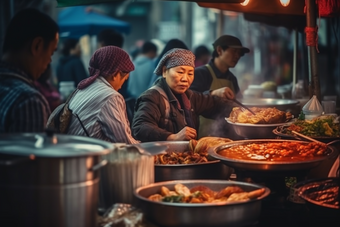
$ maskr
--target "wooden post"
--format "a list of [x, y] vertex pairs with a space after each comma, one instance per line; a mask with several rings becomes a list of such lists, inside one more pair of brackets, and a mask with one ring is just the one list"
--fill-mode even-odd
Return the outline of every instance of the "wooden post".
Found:
[[293, 61], [293, 76], [292, 91], [296, 90], [295, 89], [296, 84], [298, 80], [297, 77], [297, 59], [298, 43], [298, 30], [296, 29], [294, 29], [294, 44]]
[[[317, 51], [315, 46], [308, 46], [308, 57], [309, 79], [309, 95], [311, 98], [314, 94], [315, 95], [317, 96], [318, 100], [321, 100], [320, 81], [319, 82], [318, 70]], [[307, 0], [306, 3], [306, 9], [307, 7], [306, 14], [307, 14], [306, 19], [306, 23], [307, 27], [310, 27], [315, 28], [316, 26], [316, 11], [317, 13], [315, 0]]]

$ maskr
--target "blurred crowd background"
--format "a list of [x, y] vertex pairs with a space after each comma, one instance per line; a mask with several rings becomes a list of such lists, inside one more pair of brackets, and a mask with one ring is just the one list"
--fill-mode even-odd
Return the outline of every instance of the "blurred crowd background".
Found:
[[[198, 46], [205, 46], [211, 53], [213, 49], [212, 44], [215, 39], [224, 34], [236, 36], [241, 40], [242, 44], [250, 49], [250, 53], [244, 56], [231, 71], [237, 76], [242, 93], [251, 85], [259, 85], [267, 81], [274, 82], [278, 87], [279, 98], [291, 98], [293, 84], [303, 81], [304, 87], [307, 92], [308, 80], [308, 56], [303, 27], [300, 21], [294, 21], [277, 26], [272, 25], [271, 21], [262, 20], [240, 13], [199, 7], [195, 2], [139, 0], [135, 1], [130, 0], [85, 6], [87, 12], [95, 12], [126, 23], [128, 27], [124, 30], [120, 28], [112, 28], [122, 36], [122, 48], [128, 52], [133, 60], [139, 55], [143, 44], [149, 40], [157, 46], [157, 53], [155, 59], [161, 54], [164, 47], [169, 40], [176, 39], [183, 41], [188, 48], [194, 52]], [[321, 91], [322, 95], [340, 95], [340, 67], [338, 54], [339, 18], [318, 18], [318, 46], [319, 52], [318, 56]], [[58, 22], [61, 13], [70, 7], [57, 7], [57, 0], [6, 0], [0, 2], [1, 27], [0, 32], [0, 43], [2, 44], [6, 25], [11, 17], [17, 10], [27, 7], [35, 7], [49, 14]], [[79, 54], [85, 70], [87, 73], [88, 63], [94, 51], [100, 47], [98, 34], [84, 35], [77, 37], [71, 37], [61, 32], [58, 50], [53, 56], [51, 67], [52, 84], [57, 85], [57, 72], [58, 64], [63, 56], [62, 52], [64, 41], [70, 38], [79, 38]], [[293, 78], [294, 56], [293, 58], [294, 44], [297, 51], [296, 68], [296, 74]]]

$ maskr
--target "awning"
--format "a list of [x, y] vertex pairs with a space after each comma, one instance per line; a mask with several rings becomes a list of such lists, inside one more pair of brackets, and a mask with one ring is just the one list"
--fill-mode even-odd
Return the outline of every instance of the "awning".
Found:
[[[127, 0], [57, 0], [58, 4], [58, 7], [65, 7], [69, 6], [86, 5], [103, 3], [118, 2], [123, 2]], [[182, 0], [181, 1], [196, 2], [200, 2], [219, 3], [240, 3], [244, 1], [245, 0]], [[178, 1], [176, 0], [166, 0], [169, 1]]]
[[130, 31], [130, 24], [126, 22], [115, 19], [111, 17], [100, 14], [93, 11], [90, 7], [84, 6], [76, 6], [72, 7], [69, 7], [61, 11], [58, 16], [58, 24], [60, 28], [60, 37], [74, 38], [78, 38], [86, 34], [91, 35], [97, 35], [102, 29], [109, 28], [113, 28], [119, 32], [128, 34]]

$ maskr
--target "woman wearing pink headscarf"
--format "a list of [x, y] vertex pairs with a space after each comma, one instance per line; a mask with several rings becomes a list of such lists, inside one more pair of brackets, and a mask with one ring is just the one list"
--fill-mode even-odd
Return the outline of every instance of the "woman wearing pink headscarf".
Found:
[[[72, 98], [69, 105], [74, 114], [80, 118], [73, 117], [67, 134], [86, 136], [86, 131], [90, 137], [101, 139], [109, 142], [134, 144], [139, 142], [131, 136], [130, 124], [127, 117], [125, 101], [123, 97], [118, 91], [129, 76], [129, 73], [134, 70], [134, 66], [130, 59], [129, 55], [123, 50], [114, 46], [107, 46], [97, 50], [93, 55], [89, 64], [89, 69], [90, 77], [81, 81], [78, 85], [78, 90]], [[85, 129], [80, 125], [80, 120]]]

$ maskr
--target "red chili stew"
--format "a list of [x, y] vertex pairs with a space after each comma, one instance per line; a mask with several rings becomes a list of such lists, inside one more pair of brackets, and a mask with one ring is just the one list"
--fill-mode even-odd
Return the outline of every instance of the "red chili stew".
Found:
[[224, 149], [218, 152], [221, 155], [229, 158], [238, 159], [249, 160], [272, 161], [301, 161], [313, 159], [316, 157], [326, 155], [327, 147], [325, 144], [313, 142], [309, 143], [289, 142], [259, 142], [257, 143], [252, 143], [240, 145], [233, 146], [229, 148]]

